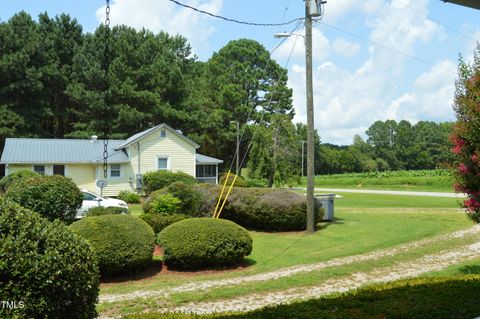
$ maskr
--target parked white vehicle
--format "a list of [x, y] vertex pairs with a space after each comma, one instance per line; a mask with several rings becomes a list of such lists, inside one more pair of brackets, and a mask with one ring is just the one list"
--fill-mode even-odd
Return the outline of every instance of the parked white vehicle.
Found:
[[105, 198], [95, 193], [91, 192], [87, 190], [81, 190], [83, 196], [83, 200], [81, 208], [77, 212], [76, 217], [77, 219], [82, 218], [86, 216], [86, 212], [91, 208], [100, 206], [105, 207], [117, 207], [121, 208], [128, 209], [127, 203], [122, 200], [111, 198]]

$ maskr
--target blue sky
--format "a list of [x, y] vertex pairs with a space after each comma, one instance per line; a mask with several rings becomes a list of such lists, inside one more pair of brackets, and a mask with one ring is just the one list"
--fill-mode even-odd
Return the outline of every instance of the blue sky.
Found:
[[[355, 133], [365, 137], [364, 132], [374, 121], [390, 119], [400, 120], [405, 119], [415, 122], [420, 120], [451, 121], [455, 119], [452, 107], [455, 80], [459, 52], [467, 59], [471, 59], [476, 41], [480, 40], [480, 11], [462, 7], [437, 0], [390, 0], [329, 0], [326, 5], [322, 22], [314, 24], [314, 81], [315, 125], [325, 143], [350, 144]], [[295, 25], [280, 27], [257, 27], [234, 24], [196, 13], [165, 0], [112, 0], [111, 24], [126, 24], [136, 28], [144, 27], [155, 32], [161, 30], [186, 36], [200, 59], [205, 60], [231, 40], [242, 38], [256, 39], [271, 51], [280, 41], [272, 36], [278, 32], [291, 31]], [[304, 0], [242, 0], [180, 0], [180, 1], [216, 14], [240, 20], [269, 23], [284, 22], [304, 15]], [[25, 10], [35, 17], [41, 12], [47, 12], [52, 16], [65, 12], [76, 18], [88, 33], [93, 31], [103, 19], [103, 1], [91, 0], [76, 1], [44, 0], [0, 1], [0, 21], [5, 21], [18, 11]], [[291, 37], [281, 45], [273, 55], [280, 65], [289, 69], [289, 86], [294, 90], [295, 121], [305, 122], [305, 79], [303, 38]], [[301, 25], [296, 33], [304, 32]]]

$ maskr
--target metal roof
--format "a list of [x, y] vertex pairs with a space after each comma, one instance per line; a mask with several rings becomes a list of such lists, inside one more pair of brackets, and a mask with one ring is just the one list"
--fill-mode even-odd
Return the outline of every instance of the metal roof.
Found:
[[[90, 140], [70, 139], [48, 139], [26, 138], [6, 138], [5, 145], [0, 161], [3, 164], [23, 163], [27, 164], [36, 163], [86, 163], [99, 162], [103, 161], [103, 140], [97, 140], [92, 144]], [[114, 149], [126, 141], [123, 140], [109, 140], [108, 146], [109, 162], [114, 163], [121, 163], [130, 161], [123, 151], [117, 151]]]
[[179, 137], [184, 140], [188, 143], [192, 145], [196, 148], [200, 147], [200, 145], [195, 142], [182, 134], [182, 133], [174, 129], [168, 125], [164, 123], [158, 125], [148, 129], [142, 132], [140, 132], [132, 136], [122, 143], [115, 148], [117, 150], [124, 148], [142, 138], [150, 133], [162, 128], [166, 129], [175, 134]]
[[221, 160], [211, 157], [196, 153], [196, 164], [218, 164], [223, 163], [223, 160]]

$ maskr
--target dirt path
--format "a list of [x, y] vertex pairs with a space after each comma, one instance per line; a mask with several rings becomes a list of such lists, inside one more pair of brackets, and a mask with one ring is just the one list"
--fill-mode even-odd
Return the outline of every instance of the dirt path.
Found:
[[[415, 248], [424, 247], [430, 244], [480, 233], [480, 224], [468, 229], [424, 239], [400, 245], [392, 248], [384, 249], [358, 255], [336, 258], [328, 261], [307, 265], [299, 265], [270, 272], [227, 279], [205, 281], [180, 285], [175, 287], [155, 290], [137, 291], [125, 294], [101, 295], [99, 299], [99, 303], [124, 301], [139, 298], [166, 297], [173, 293], [197, 291], [205, 291], [219, 287], [232, 286], [248, 283], [269, 281], [302, 273], [310, 272], [330, 267], [347, 265], [357, 262], [376, 260], [386, 256], [392, 256], [403, 253]], [[299, 295], [312, 296], [318, 295], [318, 288], [325, 293], [342, 291], [352, 289], [371, 282], [386, 281], [415, 276], [419, 274], [442, 268], [466, 260], [474, 258], [480, 258], [480, 247], [470, 245], [457, 250], [453, 251], [446, 251], [419, 259], [406, 269], [406, 265], [392, 267], [378, 270], [367, 274], [359, 273], [342, 279], [338, 279], [335, 283], [328, 281], [314, 288], [307, 289], [313, 289], [311, 294], [304, 291], [297, 293], [295, 288], [278, 294], [278, 300], [297, 299]], [[252, 295], [238, 299], [252, 307], [256, 305], [266, 306], [270, 299], [274, 305], [277, 294]], [[239, 310], [240, 305], [233, 307], [237, 298], [230, 301], [223, 301], [219, 303], [205, 303], [211, 306], [214, 311]], [[198, 308], [193, 305], [187, 305], [172, 309], [193, 311]], [[263, 300], [263, 302], [242, 301], [251, 297], [256, 301]], [[199, 312], [211, 308], [204, 306], [199, 306]], [[221, 304], [231, 305], [225, 308]], [[262, 306], [255, 306], [255, 309]], [[472, 246], [477, 248], [472, 250]]]
[[289, 303], [293, 301], [312, 299], [320, 296], [338, 292], [343, 292], [360, 287], [367, 284], [392, 281], [405, 278], [415, 277], [428, 272], [440, 270], [448, 266], [464, 261], [480, 258], [480, 242], [475, 242], [477, 243], [452, 250], [447, 250], [434, 254], [425, 256], [409, 262], [398, 263], [394, 266], [376, 269], [370, 272], [360, 272], [341, 278], [326, 281], [316, 286], [299, 288], [294, 288], [283, 291], [264, 294], [252, 294], [231, 299], [210, 302], [190, 303], [184, 305], [161, 309], [165, 312], [184, 312], [202, 314], [217, 312], [236, 311], [252, 311], [267, 306]]

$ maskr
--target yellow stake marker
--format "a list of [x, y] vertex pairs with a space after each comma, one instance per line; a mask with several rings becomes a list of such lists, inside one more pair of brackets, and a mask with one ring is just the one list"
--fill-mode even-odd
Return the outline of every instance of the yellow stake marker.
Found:
[[212, 218], [216, 218], [217, 211], [220, 204], [220, 202], [227, 184], [231, 171], [229, 170], [227, 174], [227, 176], [224, 182], [224, 184], [222, 188], [222, 190], [217, 203], [215, 209], [213, 213]]
[[219, 210], [216, 218], [218, 219], [228, 198], [231, 191], [236, 180], [238, 176], [236, 173], [234, 179], [231, 184], [225, 198], [221, 207], [220, 210]]

